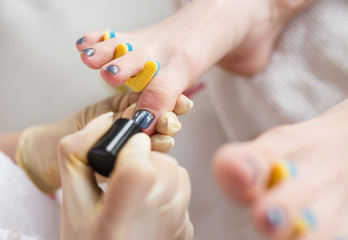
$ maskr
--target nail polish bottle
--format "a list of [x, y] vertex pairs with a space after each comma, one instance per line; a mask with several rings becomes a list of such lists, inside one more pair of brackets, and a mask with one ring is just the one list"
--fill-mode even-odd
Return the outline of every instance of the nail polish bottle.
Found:
[[122, 118], [118, 119], [114, 122], [112, 126], [105, 134], [102, 138], [97, 141], [97, 142], [88, 153], [88, 160], [89, 164], [95, 171], [104, 176], [108, 177], [112, 170], [113, 170], [116, 159], [119, 152], [128, 140], [135, 134], [140, 132], [151, 124], [153, 120], [153, 115], [147, 111], [141, 110], [136, 113], [132, 119], [126, 119]]

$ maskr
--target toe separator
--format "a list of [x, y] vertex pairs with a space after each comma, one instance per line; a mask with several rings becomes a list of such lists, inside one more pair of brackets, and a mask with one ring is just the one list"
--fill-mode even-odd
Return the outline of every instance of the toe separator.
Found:
[[159, 63], [157, 61], [153, 60], [147, 62], [146, 63], [143, 69], [139, 74], [134, 77], [132, 77], [124, 83], [134, 91], [137, 92], [144, 90], [145, 88], [152, 79], [157, 73], [160, 67]]

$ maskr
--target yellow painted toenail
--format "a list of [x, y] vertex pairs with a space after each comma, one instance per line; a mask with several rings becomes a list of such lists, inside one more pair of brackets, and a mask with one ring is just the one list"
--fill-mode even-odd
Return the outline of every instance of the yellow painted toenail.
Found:
[[286, 179], [296, 177], [297, 175], [297, 169], [295, 165], [292, 161], [285, 160], [281, 160], [281, 161], [276, 162], [273, 167], [273, 168], [269, 182], [269, 187], [271, 187], [280, 182]]

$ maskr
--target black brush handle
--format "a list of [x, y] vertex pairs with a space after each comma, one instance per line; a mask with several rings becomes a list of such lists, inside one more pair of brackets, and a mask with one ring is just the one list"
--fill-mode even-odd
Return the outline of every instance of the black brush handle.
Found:
[[135, 134], [141, 132], [141, 127], [131, 119], [121, 119], [116, 120], [106, 134], [99, 140], [97, 142], [89, 152], [88, 155], [88, 160], [89, 164], [95, 171], [104, 176], [107, 177], [109, 176], [114, 167], [117, 156], [119, 152], [126, 142]]

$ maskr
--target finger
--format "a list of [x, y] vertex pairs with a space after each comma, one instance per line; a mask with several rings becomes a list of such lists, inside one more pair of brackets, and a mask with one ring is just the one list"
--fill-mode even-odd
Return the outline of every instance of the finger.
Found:
[[159, 134], [155, 134], [151, 136], [151, 147], [153, 151], [157, 151], [160, 152], [165, 153], [169, 151], [174, 147], [175, 143], [175, 142], [174, 138], [167, 135]]
[[143, 200], [155, 181], [156, 172], [153, 166], [150, 162], [150, 139], [145, 133], [140, 133], [135, 135], [127, 142], [118, 155], [116, 166], [111, 174], [107, 191], [105, 197], [105, 207], [102, 214], [105, 221], [112, 221], [116, 224], [124, 224], [129, 221], [135, 215], [144, 208], [144, 202]]
[[174, 239], [177, 240], [193, 240], [194, 238], [194, 229], [192, 224], [190, 220], [188, 211], [186, 211], [185, 219], [184, 220], [181, 227], [177, 232], [177, 234]]
[[81, 130], [87, 123], [96, 117], [100, 115], [111, 111], [116, 112], [121, 112], [131, 105], [137, 102], [140, 96], [140, 93], [126, 93], [128, 94], [116, 95], [112, 96], [88, 107], [82, 110], [78, 113], [66, 119], [67, 124], [72, 125], [72, 132], [77, 130]]
[[176, 191], [171, 200], [162, 206], [159, 210], [162, 216], [162, 222], [168, 226], [169, 226], [168, 231], [174, 234], [172, 235], [177, 237], [175, 239], [183, 239], [177, 236], [181, 236], [186, 235], [187, 228], [189, 227], [188, 222], [189, 224], [189, 219], [187, 213], [187, 209], [189, 204], [191, 193], [191, 187], [188, 173], [183, 167], [178, 166], [176, 170], [178, 174], [178, 182]]
[[104, 99], [104, 104], [96, 104], [99, 105], [106, 105], [108, 110], [108, 111], [112, 111], [117, 112], [123, 111], [129, 107], [131, 105], [135, 103], [139, 100], [141, 93], [131, 92], [132, 93], [120, 94], [122, 95], [117, 95], [110, 97], [105, 100]]
[[178, 191], [178, 187], [180, 183], [180, 177], [179, 166], [176, 160], [172, 157], [168, 155], [157, 152], [151, 152], [151, 162], [156, 170], [156, 181], [151, 190], [146, 196], [146, 200], [147, 204], [154, 206], [155, 209], [159, 209], [164, 206], [172, 200]]
[[182, 126], [175, 113], [171, 112], [166, 112], [161, 115], [156, 123], [156, 127], [155, 125], [156, 131], [158, 133], [170, 136], [174, 136], [180, 131]]
[[136, 107], [136, 103], [135, 103], [131, 105], [126, 109], [122, 112], [121, 117], [122, 118], [130, 119], [132, 116]]
[[80, 53], [83, 49], [85, 49], [97, 43], [98, 42], [102, 41], [102, 39], [103, 31], [93, 31], [95, 32], [90, 32], [79, 38], [76, 42], [76, 47]]
[[174, 108], [173, 112], [178, 115], [183, 115], [187, 113], [191, 110], [194, 105], [193, 101], [191, 100], [186, 96], [182, 94], [181, 94], [177, 100], [176, 104]]
[[60, 165], [63, 196], [63, 205], [64, 203], [63, 213], [71, 223], [74, 223], [77, 227], [84, 223], [83, 219], [90, 219], [90, 214], [94, 213], [96, 207], [101, 195], [101, 191], [97, 185], [93, 171], [87, 164], [87, 153], [96, 141], [99, 138], [109, 129], [113, 121], [113, 113], [111, 112], [102, 115], [89, 123], [84, 129], [71, 135], [65, 137], [59, 142], [58, 149], [58, 157]]

